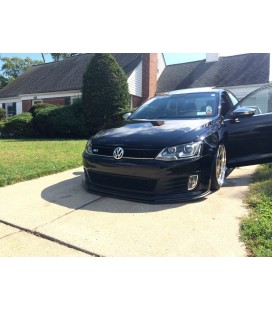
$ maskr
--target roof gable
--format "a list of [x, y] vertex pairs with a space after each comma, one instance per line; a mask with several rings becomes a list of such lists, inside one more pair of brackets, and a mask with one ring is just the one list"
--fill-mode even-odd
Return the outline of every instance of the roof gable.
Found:
[[207, 62], [204, 60], [187, 63], [166, 66], [166, 67], [158, 81], [157, 88], [157, 92], [164, 92], [178, 89], [200, 87], [219, 86], [217, 87], [269, 83], [269, 71], [270, 53], [251, 53], [249, 54], [237, 55], [234, 56], [222, 57], [217, 62]]
[[[0, 98], [16, 97], [22, 94], [42, 93], [51, 92], [56, 92], [74, 90], [81, 90], [83, 75], [89, 62], [94, 54], [89, 53], [70, 57], [62, 61], [54, 62], [38, 65], [34, 65], [21, 75], [12, 83], [8, 85], [0, 91]], [[113, 55], [118, 63], [123, 69], [128, 77], [138, 65], [142, 58], [142, 54], [138, 53], [116, 53], [111, 55]]]

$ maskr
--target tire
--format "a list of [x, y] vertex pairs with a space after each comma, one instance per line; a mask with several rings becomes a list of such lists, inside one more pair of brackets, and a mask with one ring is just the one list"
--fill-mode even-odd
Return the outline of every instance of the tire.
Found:
[[226, 162], [226, 150], [224, 144], [220, 144], [215, 155], [214, 159], [212, 163], [211, 174], [211, 190], [214, 191], [219, 190], [223, 184], [225, 179], [226, 169], [227, 171]]

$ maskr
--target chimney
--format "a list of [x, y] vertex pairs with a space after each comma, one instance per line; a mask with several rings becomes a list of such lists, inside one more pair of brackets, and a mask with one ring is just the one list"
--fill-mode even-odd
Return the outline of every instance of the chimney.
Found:
[[206, 63], [210, 62], [214, 62], [219, 61], [219, 53], [206, 53]]
[[145, 101], [154, 96], [155, 96], [157, 87], [157, 53], [145, 53], [143, 54], [142, 67], [142, 96], [144, 101]]

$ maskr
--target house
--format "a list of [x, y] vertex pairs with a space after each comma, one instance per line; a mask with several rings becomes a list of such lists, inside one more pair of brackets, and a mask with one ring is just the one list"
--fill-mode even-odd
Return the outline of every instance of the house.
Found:
[[241, 99], [254, 90], [270, 82], [270, 53], [251, 53], [224, 57], [220, 57], [218, 53], [206, 53], [206, 59], [192, 62], [170, 65], [166, 66], [163, 72], [160, 76], [157, 83], [157, 93], [160, 93], [184, 88], [205, 87], [219, 87], [226, 88], [233, 92], [238, 97], [236, 98]]
[[[81, 96], [82, 81], [83, 75], [89, 62], [94, 54], [82, 54], [70, 57], [62, 61], [47, 63], [33, 66], [15, 80], [14, 82], [0, 90], [0, 107], [5, 108], [7, 116], [15, 115], [24, 112], [28, 112], [31, 106], [36, 103], [44, 102], [59, 105], [67, 105], [72, 104], [74, 99]], [[136, 107], [155, 95], [156, 91], [157, 81], [165, 66], [165, 61], [162, 54], [150, 53], [116, 53], [112, 54], [120, 66], [122, 67], [128, 78], [128, 84], [131, 97], [131, 106]]]
[[[128, 77], [129, 90], [131, 97], [131, 107], [135, 108], [156, 94], [183, 88], [204, 87], [220, 87], [229, 89], [240, 99], [256, 89], [270, 82], [270, 53], [252, 53], [223, 57], [216, 53], [207, 53], [204, 60], [165, 66], [164, 54], [150, 53], [117, 53], [113, 55]], [[54, 62], [33, 66], [20, 76], [11, 84], [0, 90], [0, 107], [4, 107], [7, 116], [28, 112], [33, 103], [44, 102], [59, 105], [67, 105], [72, 104], [74, 99], [81, 96], [82, 81], [83, 75], [91, 58], [95, 54], [81, 54], [58, 62]]]

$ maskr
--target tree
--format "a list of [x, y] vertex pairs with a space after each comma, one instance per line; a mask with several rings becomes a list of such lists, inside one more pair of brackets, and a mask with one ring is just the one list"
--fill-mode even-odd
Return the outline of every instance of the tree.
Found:
[[3, 57], [1, 59], [3, 63], [1, 70], [3, 71], [3, 77], [7, 79], [9, 83], [15, 79], [21, 74], [27, 70], [27, 69], [33, 65], [42, 63], [42, 61], [32, 60], [31, 58], [27, 57], [24, 59], [17, 57], [7, 58], [9, 57]]
[[4, 76], [0, 74], [0, 89], [4, 87], [8, 84], [8, 79], [4, 77]]
[[129, 110], [129, 97], [130, 99], [128, 88], [127, 77], [122, 68], [118, 64], [115, 59], [111, 54], [100, 54], [100, 53], [93, 56], [88, 65], [83, 77], [82, 96], [83, 109], [87, 126], [91, 134], [97, 133], [100, 129], [115, 126], [120, 120], [123, 112]]

